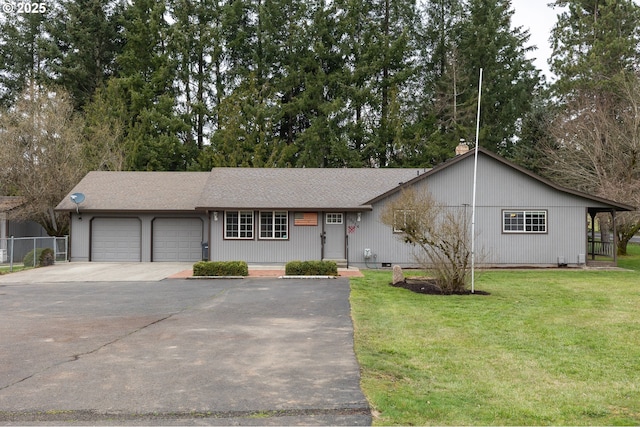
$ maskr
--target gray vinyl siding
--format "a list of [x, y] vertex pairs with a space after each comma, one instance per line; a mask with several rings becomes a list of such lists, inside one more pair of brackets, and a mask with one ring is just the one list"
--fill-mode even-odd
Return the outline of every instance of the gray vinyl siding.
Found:
[[6, 237], [14, 236], [15, 237], [47, 237], [48, 235], [45, 229], [39, 224], [35, 222], [29, 221], [17, 221], [7, 220], [6, 226], [7, 232]]
[[207, 220], [206, 215], [166, 213], [106, 213], [94, 214], [81, 212], [80, 215], [72, 212], [71, 216], [70, 239], [70, 261], [79, 261], [84, 262], [89, 261], [90, 254], [91, 234], [91, 223], [93, 218], [135, 218], [139, 220], [141, 225], [141, 234], [140, 239], [141, 245], [140, 252], [140, 258], [142, 262], [150, 262], [152, 257], [152, 223], [155, 218], [200, 218], [205, 225]]
[[[479, 156], [476, 204], [476, 252], [479, 265], [546, 266], [557, 265], [560, 256], [569, 264], [577, 264], [579, 255], [586, 253], [586, 207], [604, 207], [598, 203], [558, 191], [487, 156]], [[400, 236], [379, 221], [380, 215], [385, 203], [397, 198], [397, 193], [376, 203], [372, 212], [363, 213], [362, 218], [354, 233], [349, 234], [349, 258], [351, 264], [359, 267], [372, 266], [372, 261], [366, 262], [363, 255], [364, 249], [369, 247], [376, 256], [377, 267], [384, 262], [408, 266], [415, 265], [412, 246], [402, 242]], [[418, 191], [427, 189], [438, 200], [448, 206], [459, 208], [467, 204], [470, 219], [473, 190], [473, 156], [423, 179], [414, 185]], [[527, 210], [547, 210], [547, 233], [541, 234], [524, 233], [520, 234], [507, 234], [502, 232], [502, 209]]]
[[[380, 268], [382, 263], [389, 263], [406, 267], [415, 266], [412, 246], [404, 243], [400, 239], [398, 234], [392, 232], [391, 228], [381, 223], [379, 218], [381, 209], [374, 209], [374, 211], [361, 212], [361, 221], [357, 222], [357, 216], [354, 212], [347, 214], [347, 224], [355, 225], [355, 228], [348, 229], [349, 249], [349, 264], [361, 268]], [[370, 249], [373, 255], [372, 259], [366, 260], [364, 256], [364, 249]], [[382, 203], [375, 207], [381, 208]]]
[[214, 261], [243, 261], [254, 264], [282, 264], [294, 260], [319, 260], [321, 256], [321, 243], [320, 238], [322, 227], [322, 215], [318, 212], [318, 226], [294, 226], [294, 212], [288, 212], [288, 223], [289, 231], [287, 240], [280, 240], [258, 239], [259, 223], [258, 210], [254, 210], [254, 238], [250, 240], [238, 239], [224, 239], [224, 212], [219, 212], [217, 221], [211, 215], [210, 259]]

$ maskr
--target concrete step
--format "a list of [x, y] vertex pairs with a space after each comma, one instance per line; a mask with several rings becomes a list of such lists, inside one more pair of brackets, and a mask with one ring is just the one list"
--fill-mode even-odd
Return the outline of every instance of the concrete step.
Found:
[[325, 261], [331, 261], [336, 262], [338, 268], [347, 268], [347, 260], [345, 259], [326, 259], [326, 258], [322, 260]]

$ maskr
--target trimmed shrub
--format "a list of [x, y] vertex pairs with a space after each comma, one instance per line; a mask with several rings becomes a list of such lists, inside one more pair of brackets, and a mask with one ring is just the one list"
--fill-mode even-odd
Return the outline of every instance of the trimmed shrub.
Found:
[[[54, 262], [54, 254], [52, 248], [36, 248], [35, 253], [35, 258], [37, 261], [35, 265], [36, 267], [52, 265]], [[34, 267], [34, 250], [32, 250], [26, 254], [23, 259], [23, 263], [25, 267]]]
[[55, 261], [54, 257], [54, 253], [53, 249], [49, 248], [44, 248], [39, 257], [39, 266], [48, 266], [53, 265]]
[[205, 261], [201, 261], [194, 264], [193, 269], [193, 276], [248, 276], [248, 266], [246, 262], [242, 261], [227, 261], [221, 262]]
[[285, 275], [329, 275], [336, 276], [338, 275], [337, 264], [333, 261], [291, 261], [286, 264], [285, 271]]
[[303, 265], [302, 261], [291, 261], [286, 264], [285, 269], [285, 274], [288, 275], [303, 275]]

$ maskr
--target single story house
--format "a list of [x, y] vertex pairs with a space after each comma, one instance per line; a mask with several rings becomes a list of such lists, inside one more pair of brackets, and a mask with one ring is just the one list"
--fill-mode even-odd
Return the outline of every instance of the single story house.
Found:
[[[242, 260], [252, 264], [283, 264], [289, 261], [329, 259], [358, 267], [405, 266], [415, 265], [413, 249], [390, 227], [381, 223], [380, 214], [386, 203], [398, 196], [403, 188], [426, 189], [445, 205], [471, 208], [473, 191], [474, 151], [468, 151], [432, 169], [215, 168], [210, 172], [89, 172], [56, 209], [71, 214], [70, 261], [153, 261]], [[480, 149], [478, 158], [476, 216], [476, 247], [484, 250], [483, 264], [501, 266], [546, 266], [586, 264], [588, 256], [587, 216], [600, 212], [629, 211], [633, 207], [558, 186], [487, 150]], [[69, 197], [74, 193], [83, 193], [85, 200], [76, 205]]]

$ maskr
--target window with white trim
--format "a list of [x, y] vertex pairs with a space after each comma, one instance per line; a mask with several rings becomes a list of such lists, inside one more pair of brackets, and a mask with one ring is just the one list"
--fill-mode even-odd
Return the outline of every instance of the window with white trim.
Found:
[[260, 239], [288, 239], [288, 211], [260, 211], [260, 228], [259, 235]]
[[393, 229], [394, 233], [401, 233], [406, 229], [408, 224], [410, 224], [416, 220], [415, 210], [410, 210], [412, 209], [406, 210], [400, 209], [394, 211], [394, 218]]
[[325, 217], [326, 224], [343, 224], [343, 214], [341, 213], [327, 213], [326, 212]]
[[503, 210], [503, 233], [547, 233], [547, 211], [543, 210]]
[[225, 239], [253, 239], [253, 228], [254, 216], [253, 211], [225, 211]]

